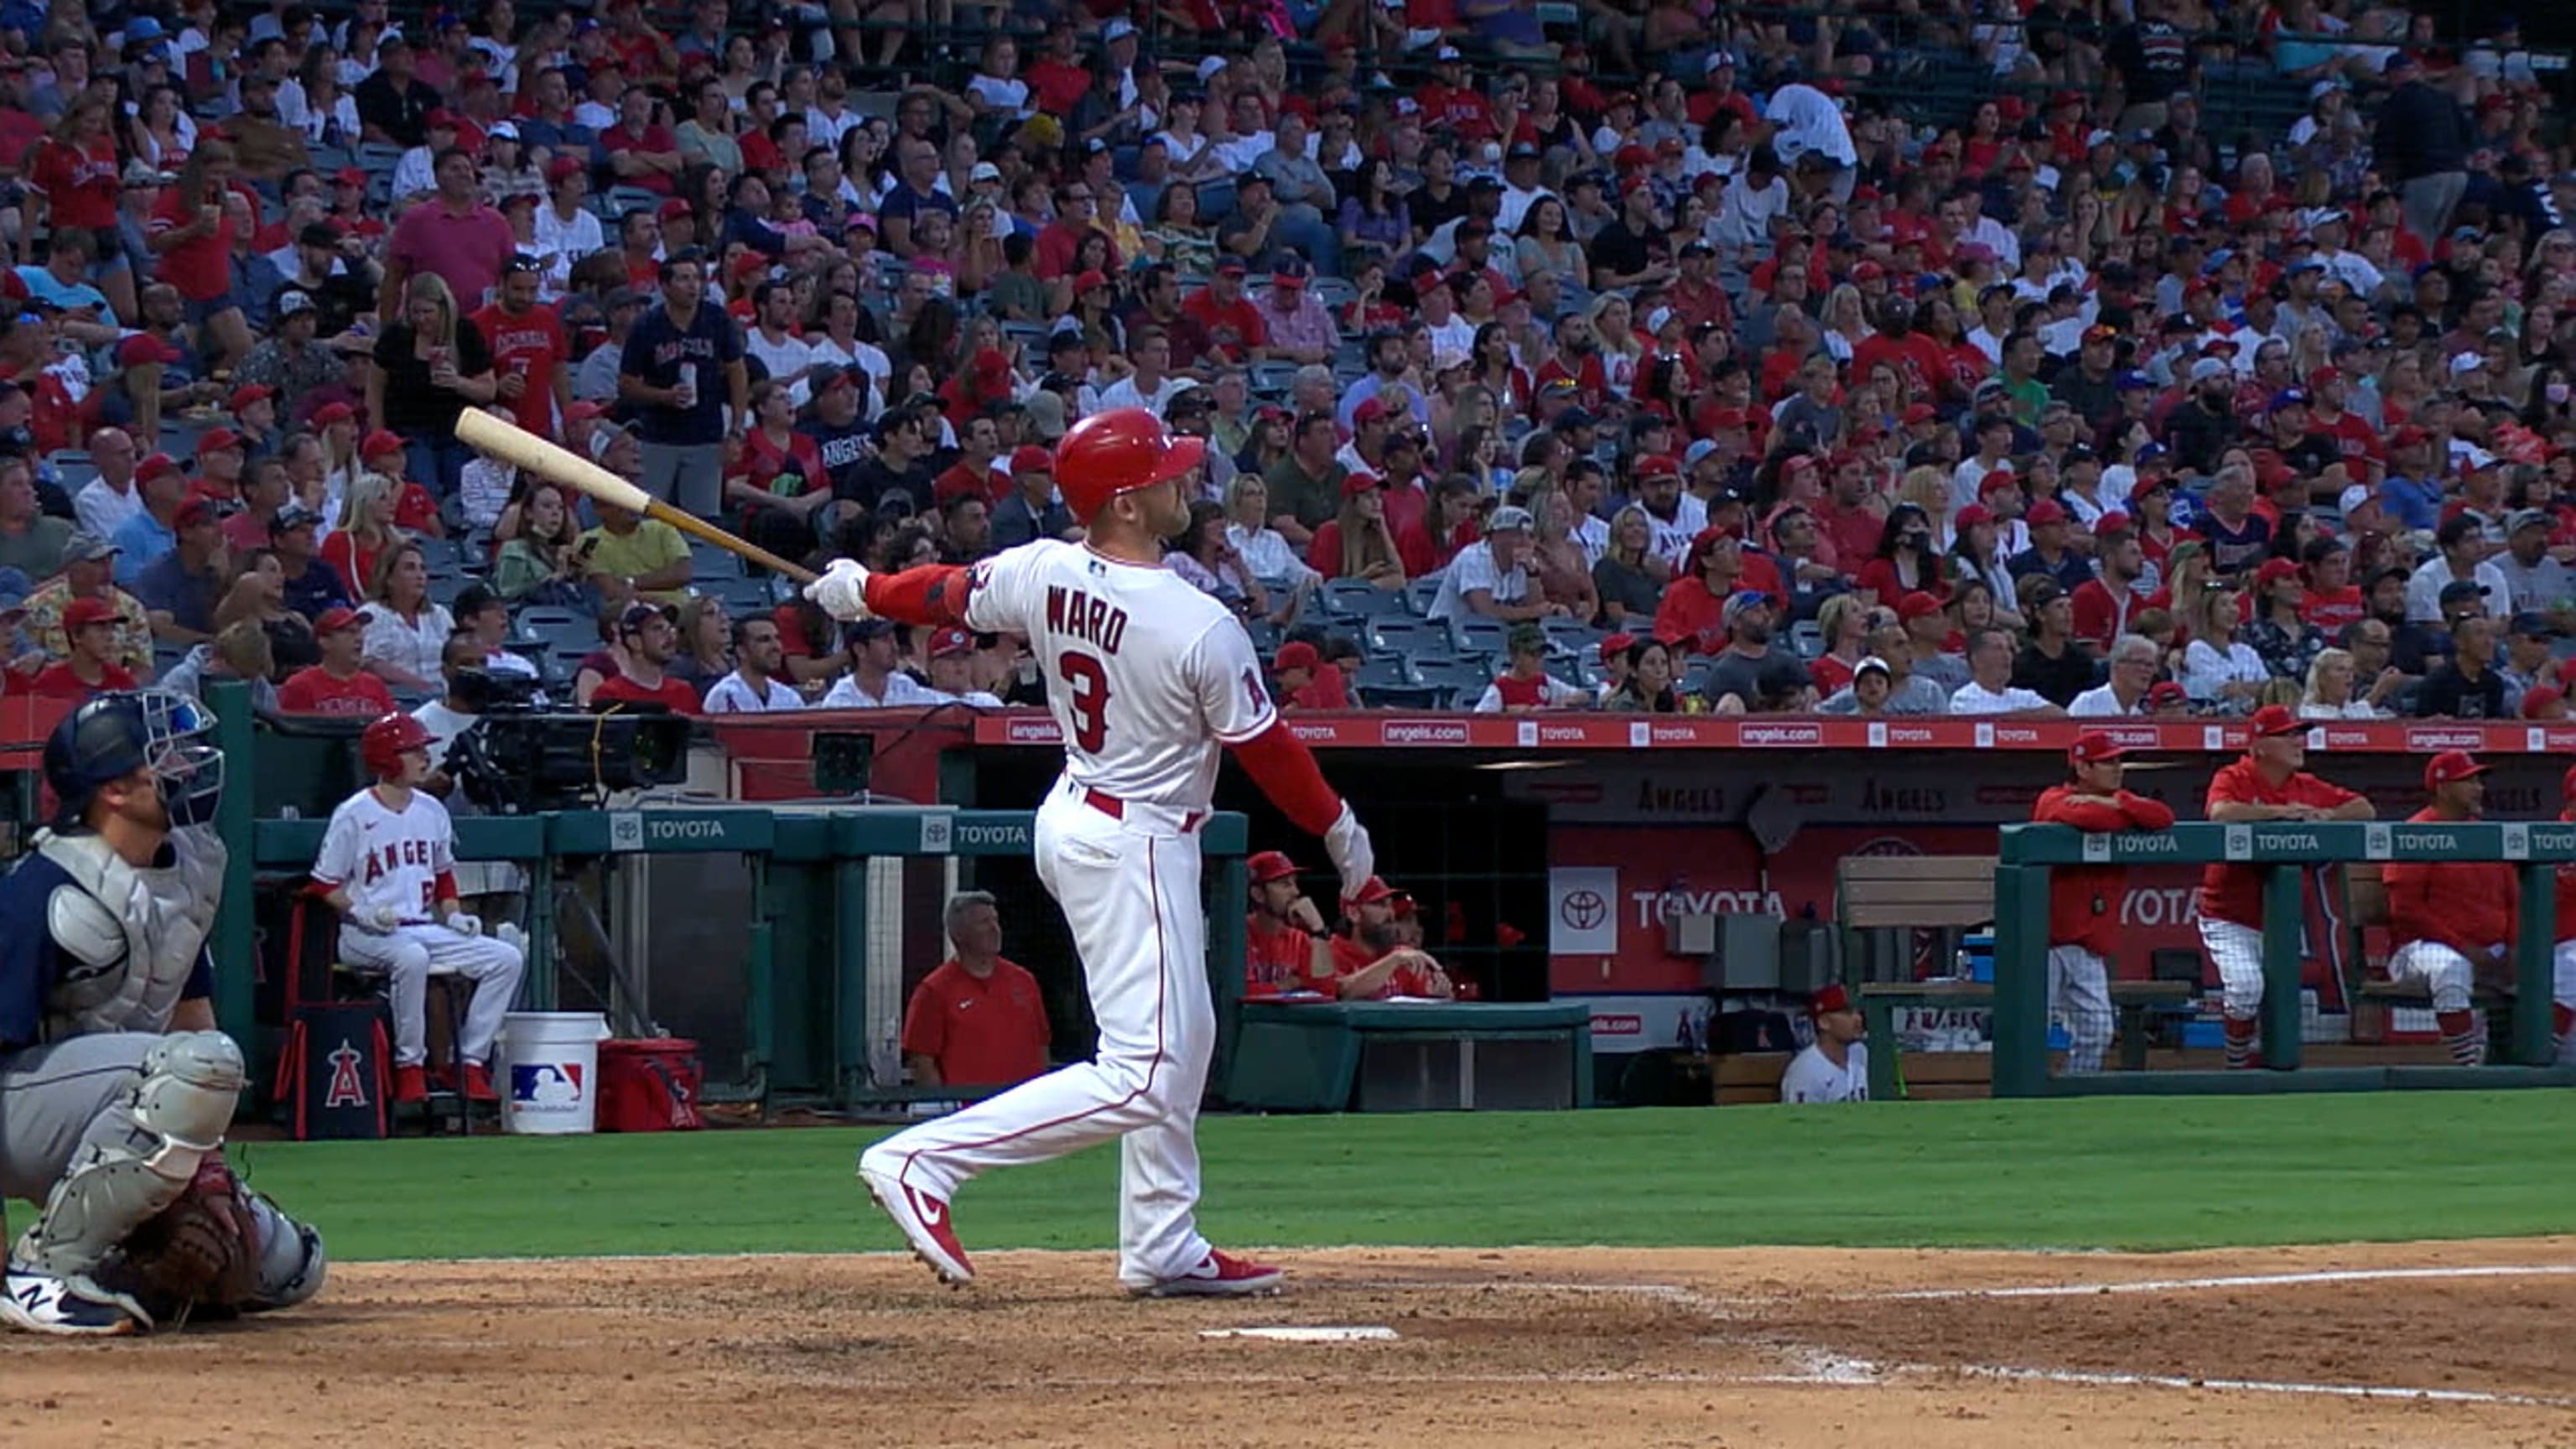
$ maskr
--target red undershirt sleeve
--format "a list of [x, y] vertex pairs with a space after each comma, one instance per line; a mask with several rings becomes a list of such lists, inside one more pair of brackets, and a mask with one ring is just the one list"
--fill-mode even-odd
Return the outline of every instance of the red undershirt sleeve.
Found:
[[963, 623], [971, 585], [970, 570], [964, 566], [926, 565], [891, 574], [877, 573], [869, 575], [864, 588], [864, 600], [872, 614], [904, 624], [934, 626]]
[[436, 899], [441, 901], [459, 899], [455, 880], [451, 872], [440, 872], [435, 880]]
[[1270, 727], [1230, 748], [1262, 791], [1296, 826], [1319, 838], [1327, 834], [1344, 810], [1344, 803], [1325, 780], [1311, 752], [1282, 721], [1274, 720]]

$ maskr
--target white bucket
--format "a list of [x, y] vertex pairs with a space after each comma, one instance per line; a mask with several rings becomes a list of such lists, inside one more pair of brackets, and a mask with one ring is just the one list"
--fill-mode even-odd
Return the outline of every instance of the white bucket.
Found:
[[574, 1012], [507, 1014], [498, 1046], [504, 1072], [503, 1121], [506, 1132], [542, 1135], [587, 1134], [595, 1130], [599, 1042], [611, 1036], [602, 1014]]

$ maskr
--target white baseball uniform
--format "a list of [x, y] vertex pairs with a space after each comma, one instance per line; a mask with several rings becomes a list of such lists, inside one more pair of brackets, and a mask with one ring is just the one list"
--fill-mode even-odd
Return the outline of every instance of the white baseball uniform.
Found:
[[[332, 814], [312, 876], [322, 888], [346, 890], [352, 908], [338, 940], [342, 960], [359, 969], [386, 973], [391, 983], [397, 1066], [418, 1066], [426, 1061], [425, 986], [430, 975], [459, 974], [476, 983], [457, 1049], [465, 1062], [485, 1064], [526, 967], [520, 949], [492, 936], [464, 934], [436, 921], [437, 902], [455, 896], [452, 822], [439, 800], [414, 790], [400, 811], [389, 807], [375, 786], [342, 801]], [[389, 909], [399, 924], [381, 934], [359, 925], [379, 907]]]
[[970, 630], [1024, 634], [1049, 681], [1049, 706], [1066, 739], [1066, 769], [1037, 812], [1034, 843], [1038, 875], [1064, 911], [1083, 965], [1100, 1040], [1095, 1060], [1062, 1068], [943, 1119], [913, 1127], [867, 1153], [913, 1188], [949, 1200], [964, 1182], [990, 1168], [1048, 1160], [1112, 1138], [1123, 1138], [1119, 1279], [1138, 1290], [1191, 1272], [1211, 1250], [1193, 1223], [1201, 1183], [1193, 1129], [1216, 1034], [1206, 965], [1198, 828], [1208, 814], [1222, 746], [1251, 740], [1276, 719], [1248, 636], [1219, 604], [1166, 569], [1114, 561], [1074, 544], [1042, 540], [976, 564], [964, 619]]
[[1817, 1046], [1811, 1045], [1795, 1055], [1780, 1083], [1780, 1099], [1785, 1104], [1862, 1102], [1869, 1101], [1867, 1051], [1866, 1042], [1853, 1042], [1846, 1047], [1846, 1061], [1838, 1067]]

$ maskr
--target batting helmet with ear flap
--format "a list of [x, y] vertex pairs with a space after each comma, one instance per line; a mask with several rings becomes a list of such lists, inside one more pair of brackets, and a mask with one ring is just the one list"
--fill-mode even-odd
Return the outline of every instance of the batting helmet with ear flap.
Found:
[[1070, 511], [1086, 524], [1115, 497], [1180, 477], [1200, 465], [1206, 452], [1203, 439], [1172, 435], [1153, 413], [1143, 408], [1116, 408], [1078, 421], [1056, 447], [1054, 477]]
[[380, 778], [391, 777], [402, 773], [402, 755], [413, 750], [425, 750], [433, 744], [433, 737], [425, 726], [408, 714], [392, 713], [381, 717], [367, 727], [361, 738], [362, 759], [370, 772]]

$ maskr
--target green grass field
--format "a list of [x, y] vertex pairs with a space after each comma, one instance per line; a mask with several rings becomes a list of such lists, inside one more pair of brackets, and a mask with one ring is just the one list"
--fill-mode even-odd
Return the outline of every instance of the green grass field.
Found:
[[[1208, 1190], [1201, 1224], [1220, 1243], [1272, 1245], [1861, 1245], [2163, 1250], [2210, 1246], [2533, 1235], [2576, 1231], [2564, 1146], [2576, 1132], [2576, 1093], [2513, 1091], [1592, 1112], [1206, 1120], [1200, 1131]], [[812, 1129], [663, 1135], [255, 1145], [233, 1149], [252, 1183], [323, 1228], [338, 1259], [892, 1250], [898, 1242], [854, 1182], [854, 1153], [878, 1132]], [[960, 1197], [959, 1227], [972, 1249], [1111, 1247], [1115, 1151], [1105, 1147], [1053, 1164], [990, 1175]]]

